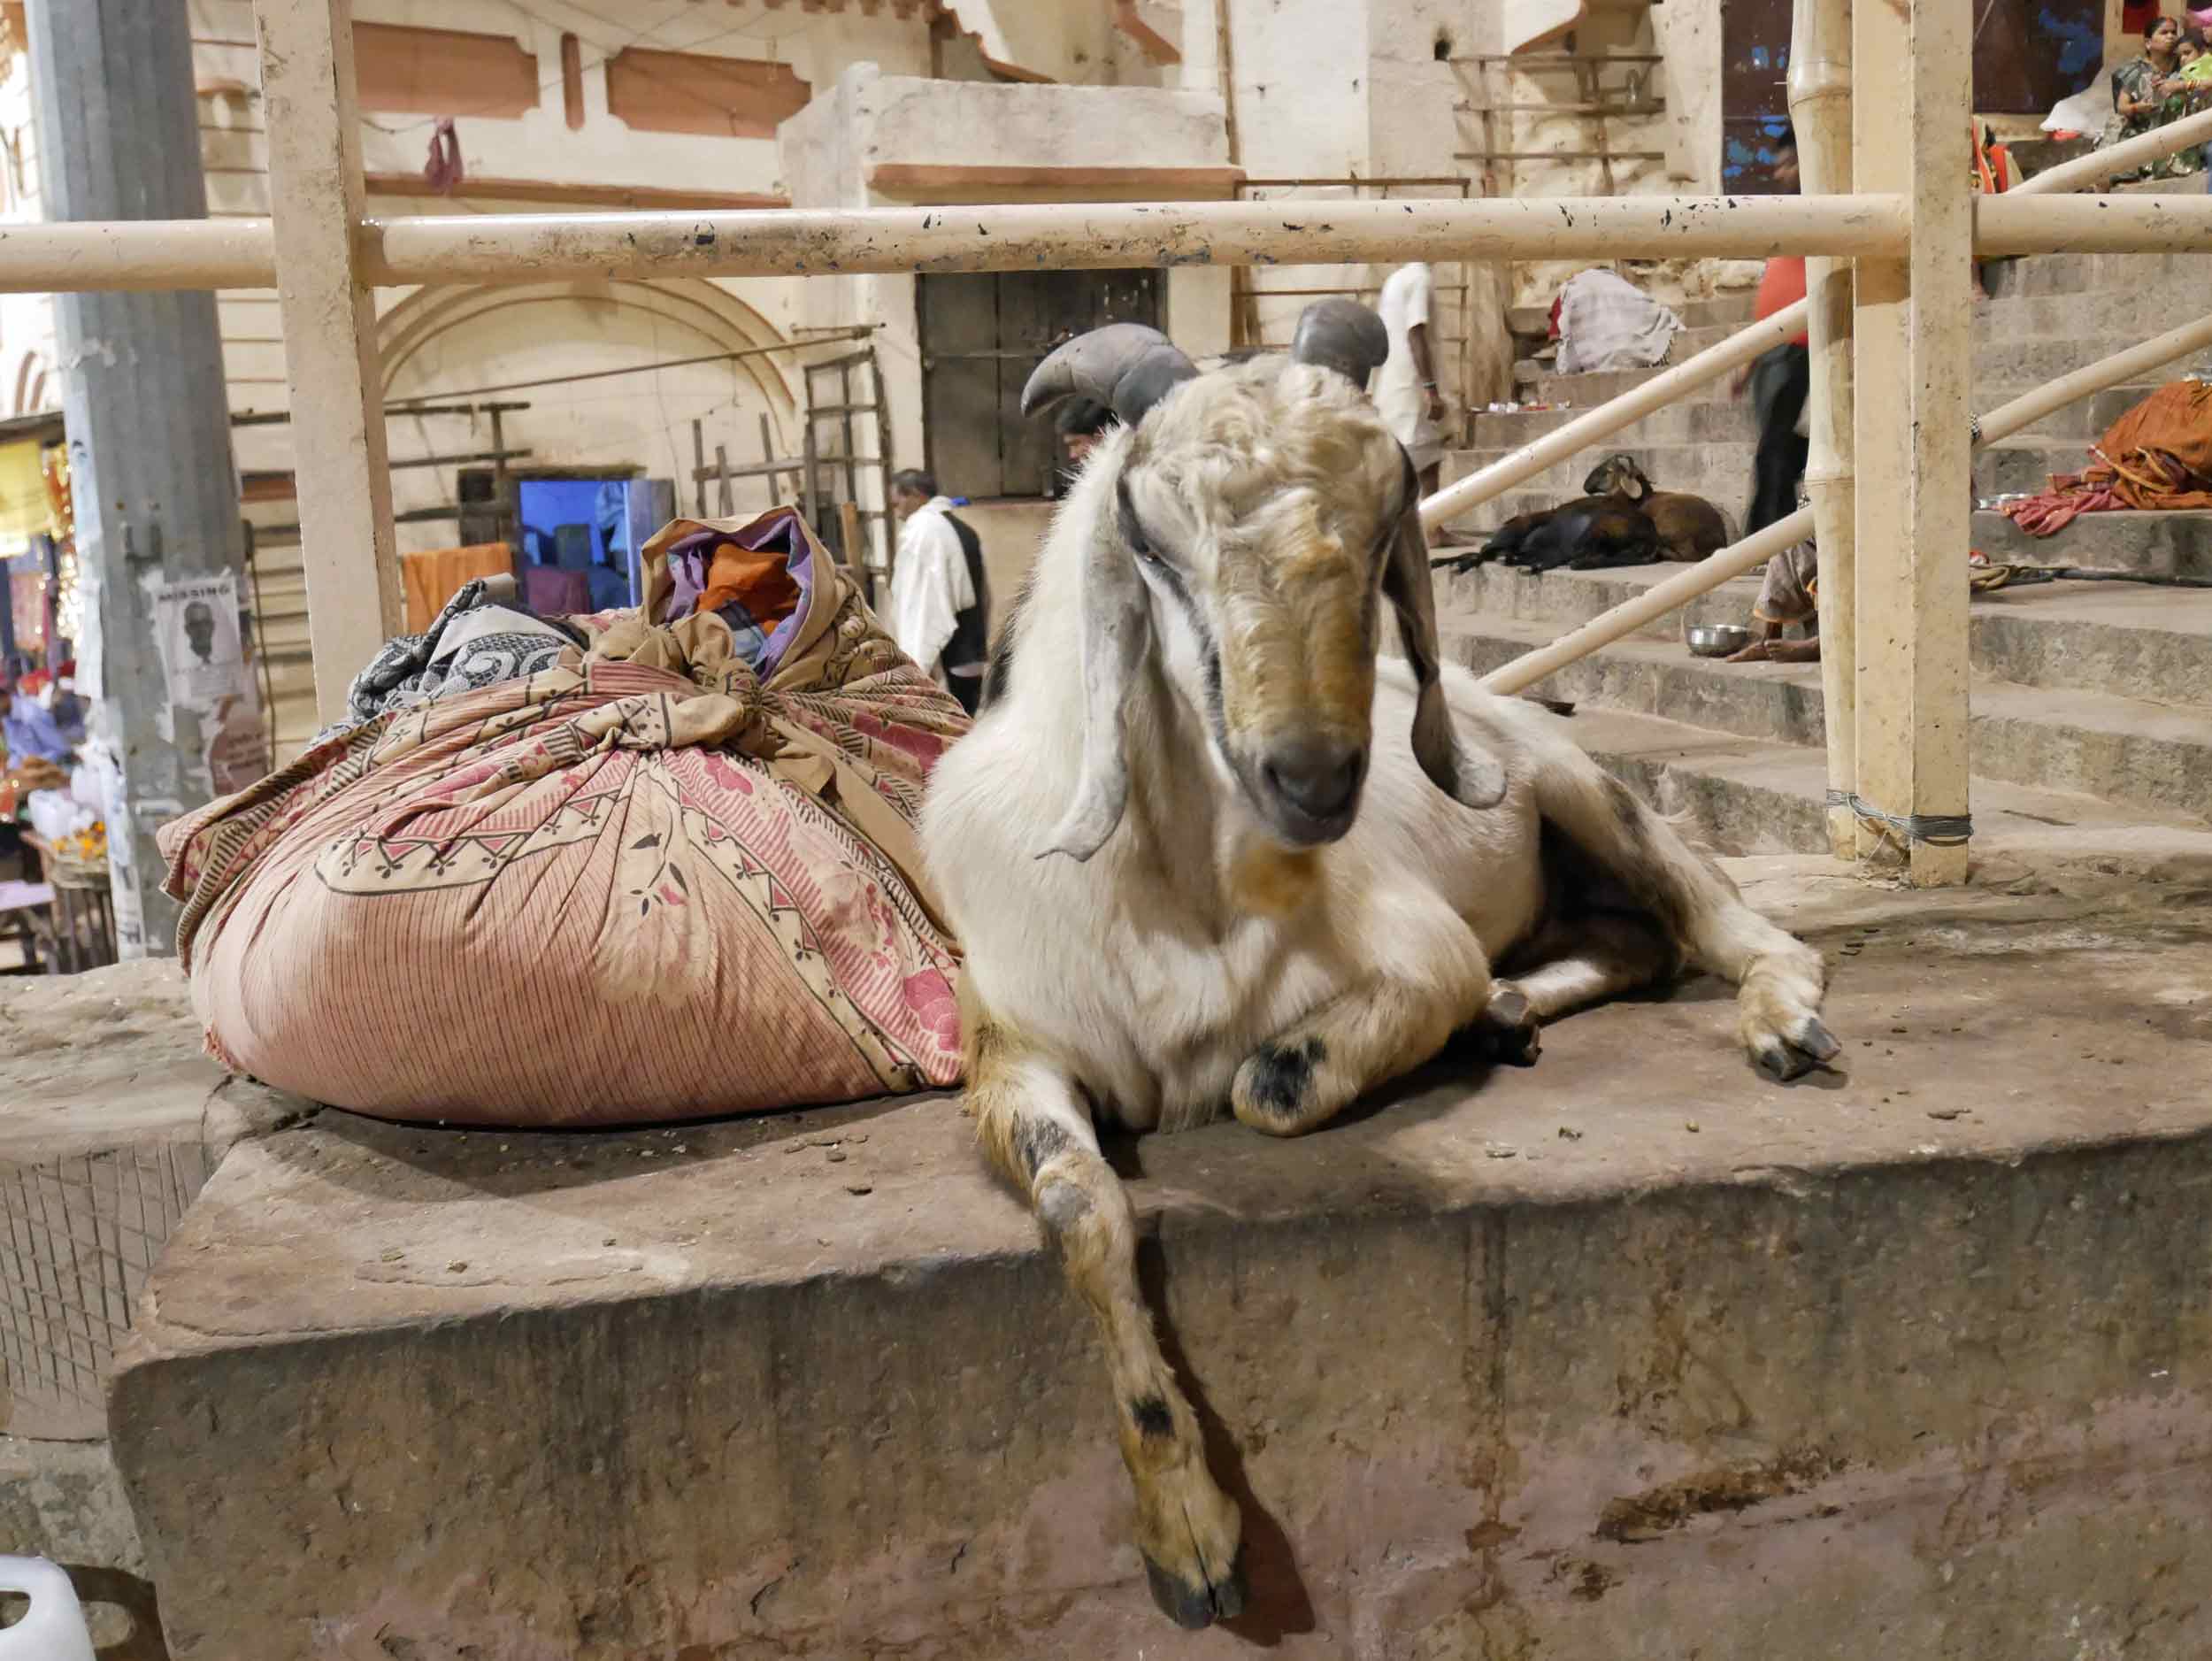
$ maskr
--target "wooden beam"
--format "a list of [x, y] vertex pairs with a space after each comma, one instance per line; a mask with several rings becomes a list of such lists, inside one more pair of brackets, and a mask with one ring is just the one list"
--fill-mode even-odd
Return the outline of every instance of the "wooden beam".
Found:
[[773, 140], [778, 126], [808, 104], [811, 88], [785, 63], [627, 46], [604, 64], [608, 112], [634, 130]]
[[511, 35], [366, 22], [355, 25], [351, 50], [357, 64], [358, 107], [371, 112], [421, 113], [434, 116], [518, 118], [538, 107], [540, 80], [536, 56], [525, 50]]
[[1886, 393], [1856, 406], [1855, 788], [1860, 854], [1904, 865], [1916, 887], [1959, 883], [1967, 877], [1968, 849], [1963, 836], [1937, 835], [1930, 820], [1968, 814], [1968, 591], [1965, 569], [1971, 511], [1970, 379], [1972, 194], [1962, 187], [1970, 134], [1970, 18], [1965, 0], [1913, 0], [1909, 7], [1863, 4], [1854, 10], [1855, 178], [1859, 189], [1902, 195], [1910, 206], [1908, 258], [1859, 261], [1855, 340], [1858, 377]]
[[274, 247], [296, 473], [311, 482], [299, 502], [319, 715], [326, 724], [342, 719], [349, 681], [403, 625], [403, 596], [396, 556], [373, 292], [360, 271], [355, 227], [365, 212], [349, 0], [257, 0], [263, 93], [269, 132], [269, 190], [273, 216], [287, 228]]
[[[1806, 484], [1816, 527], [1818, 612], [1829, 789], [1832, 796], [1855, 788], [1855, 487], [1852, 273], [1848, 261], [1809, 258], [1807, 262], [1811, 381]], [[1788, 82], [1789, 105], [1798, 142], [1803, 190], [1816, 194], [1848, 194], [1853, 185], [1851, 0], [1796, 0]], [[1848, 805], [1832, 801], [1826, 813], [1832, 853], [1841, 859], [1856, 857], [1856, 819]]]
[[[728, 211], [789, 209], [791, 203], [787, 196], [754, 193], [701, 191], [672, 188], [579, 184], [470, 175], [443, 200], [546, 203], [591, 208], [648, 211]], [[434, 195], [420, 173], [373, 173], [365, 176], [365, 193], [371, 196], [426, 198]]]
[[1182, 56], [1179, 44], [1163, 35], [1144, 17], [1140, 0], [1116, 0], [1114, 16], [1116, 27], [1138, 46], [1148, 61], [1158, 65], [1179, 65]]

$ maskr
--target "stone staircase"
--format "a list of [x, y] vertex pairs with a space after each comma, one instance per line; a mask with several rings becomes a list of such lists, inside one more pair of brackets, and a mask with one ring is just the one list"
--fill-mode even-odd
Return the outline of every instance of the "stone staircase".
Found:
[[[1973, 796], [1978, 850], [2141, 832], [2212, 847], [2212, 590], [2062, 581], [1999, 591], [1971, 603]], [[1723, 852], [1820, 851], [1824, 848], [1822, 690], [1817, 665], [1729, 665], [1690, 657], [1676, 615], [1560, 673], [1533, 689], [1578, 704], [1571, 728], [1583, 745]], [[1997, 276], [1997, 297], [1977, 310], [1975, 407], [1983, 410], [2202, 311], [2201, 263], [2189, 257], [2061, 255], [2013, 263]], [[1635, 455], [1659, 488], [1703, 494], [1736, 520], [1748, 496], [1755, 431], [1748, 403], [1730, 400], [1723, 385], [1662, 411], [1448, 527], [1440, 549], [1472, 545], [1504, 518], [1581, 492], [1582, 477], [1606, 453]], [[1438, 575], [1445, 650], [1478, 673], [1493, 669], [1680, 569], [1662, 566], [1535, 575], [1491, 566]], [[2086, 514], [2054, 539], [2030, 539], [1997, 511], [1976, 511], [1971, 542], [1992, 558], [2212, 579], [2212, 512]], [[2154, 382], [2103, 392], [1977, 456], [1977, 498], [2041, 489], [2048, 474], [2084, 467], [2091, 442]], [[1472, 448], [1446, 458], [1449, 483], [1658, 372], [1561, 376], [1524, 362], [1520, 397], [1565, 407], [1475, 417]], [[1687, 313], [1676, 362], [1750, 319], [1748, 302], [1704, 302]], [[1688, 621], [1747, 622], [1755, 575], [1724, 585], [1688, 609]]]

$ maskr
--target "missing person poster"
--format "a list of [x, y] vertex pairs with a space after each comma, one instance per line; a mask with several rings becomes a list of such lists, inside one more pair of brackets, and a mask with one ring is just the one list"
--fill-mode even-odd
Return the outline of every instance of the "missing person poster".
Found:
[[255, 690], [242, 646], [234, 575], [226, 575], [158, 584], [153, 588], [157, 630], [172, 705], [211, 710], [225, 698], [248, 696]]

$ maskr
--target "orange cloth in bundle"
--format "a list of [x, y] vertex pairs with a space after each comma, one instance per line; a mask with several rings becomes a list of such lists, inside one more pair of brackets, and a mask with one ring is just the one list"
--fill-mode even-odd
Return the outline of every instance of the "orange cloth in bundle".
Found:
[[405, 633], [419, 634], [427, 629], [448, 601], [471, 580], [511, 573], [515, 564], [512, 553], [506, 542], [493, 542], [402, 555], [401, 565], [406, 607]]
[[2006, 505], [2003, 511], [2032, 535], [2052, 535], [2082, 512], [2128, 509], [2212, 509], [2212, 385], [2186, 380], [2167, 383], [2121, 416], [2093, 450], [2096, 463], [2078, 475], [2054, 475], [2045, 495]]
[[733, 602], [740, 604], [756, 626], [766, 632], [791, 614], [797, 605], [802, 592], [787, 571], [786, 559], [775, 550], [751, 551], [732, 541], [717, 545], [709, 572], [707, 587], [695, 609], [698, 612], [713, 612]]

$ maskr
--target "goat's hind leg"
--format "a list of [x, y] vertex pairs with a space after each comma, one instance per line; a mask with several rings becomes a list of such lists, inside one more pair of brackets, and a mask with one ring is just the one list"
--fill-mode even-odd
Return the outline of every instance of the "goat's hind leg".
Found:
[[1179, 1626], [1199, 1628], [1240, 1613], [1244, 1598], [1239, 1507], [1214, 1482], [1206, 1468], [1197, 1419], [1163, 1357], [1136, 1280], [1134, 1215], [1125, 1190], [1102, 1157], [1087, 1106], [1070, 1080], [1044, 1058], [1008, 1041], [972, 1009], [964, 1010], [969, 1042], [968, 1103], [990, 1160], [1029, 1198], [1069, 1283], [1093, 1311], [1106, 1348], [1120, 1444], [1138, 1502], [1136, 1535], [1155, 1601]]
[[1646, 909], [1688, 964], [1725, 978], [1739, 988], [1739, 1035], [1757, 1068], [1785, 1081], [1834, 1059], [1841, 1047], [1819, 1018], [1826, 977], [1820, 954], [1754, 911], [1710, 858], [1686, 844], [1668, 823], [1580, 750], [1555, 737], [1536, 781], [1540, 812]]

